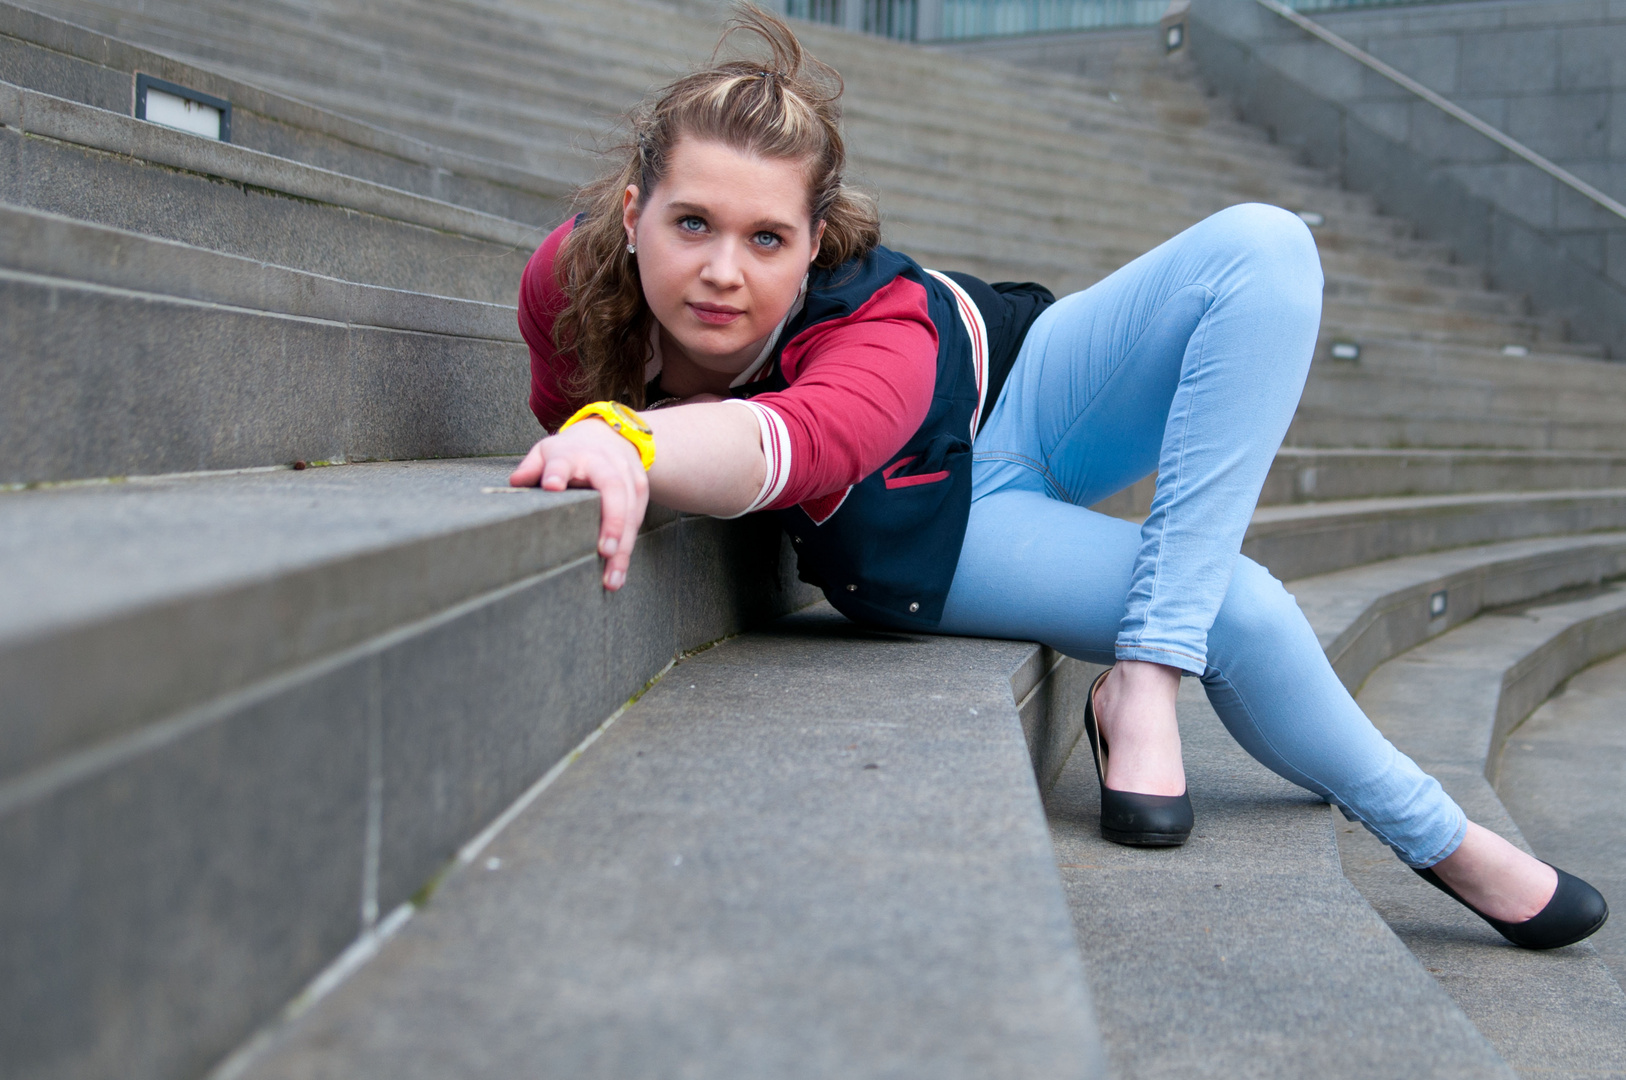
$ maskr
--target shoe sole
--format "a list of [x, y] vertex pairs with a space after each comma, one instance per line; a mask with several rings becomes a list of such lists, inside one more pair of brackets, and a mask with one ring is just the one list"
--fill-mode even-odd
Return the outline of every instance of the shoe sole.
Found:
[[1184, 845], [1189, 837], [1189, 833], [1181, 834], [1137, 833], [1128, 833], [1109, 830], [1103, 827], [1101, 831], [1104, 838], [1121, 845], [1140, 847], [1176, 847]]

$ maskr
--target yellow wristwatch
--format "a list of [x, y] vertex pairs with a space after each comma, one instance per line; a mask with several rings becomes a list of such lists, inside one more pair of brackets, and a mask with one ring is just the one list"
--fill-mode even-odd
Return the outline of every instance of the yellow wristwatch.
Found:
[[643, 468], [647, 472], [653, 465], [656, 453], [653, 431], [635, 411], [617, 402], [601, 401], [584, 406], [557, 429], [561, 432], [580, 421], [594, 416], [601, 419], [636, 448]]

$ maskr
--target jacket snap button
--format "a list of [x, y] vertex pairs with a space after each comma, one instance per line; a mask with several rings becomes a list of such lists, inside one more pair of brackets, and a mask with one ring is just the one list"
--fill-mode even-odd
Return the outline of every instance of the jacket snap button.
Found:
[[848, 592], [856, 592], [857, 588], [856, 584], [850, 584], [846, 586]]
[[918, 612], [920, 606], [918, 602], [911, 602], [908, 609], [911, 613]]

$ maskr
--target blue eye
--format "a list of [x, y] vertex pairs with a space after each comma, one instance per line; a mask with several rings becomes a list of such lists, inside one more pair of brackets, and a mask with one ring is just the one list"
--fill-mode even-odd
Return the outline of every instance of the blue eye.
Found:
[[756, 234], [753, 239], [757, 245], [765, 248], [778, 246], [783, 243], [782, 238], [777, 234], [770, 231], [763, 231]]
[[706, 226], [704, 220], [696, 216], [688, 215], [679, 219], [677, 223], [679, 229], [683, 231], [694, 232], [699, 232], [704, 230]]

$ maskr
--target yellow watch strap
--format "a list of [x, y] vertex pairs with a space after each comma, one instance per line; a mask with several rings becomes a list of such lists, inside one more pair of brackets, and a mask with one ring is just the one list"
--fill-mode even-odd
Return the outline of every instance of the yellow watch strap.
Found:
[[558, 431], [562, 432], [579, 421], [590, 418], [599, 418], [632, 444], [639, 453], [641, 465], [646, 472], [653, 466], [656, 452], [653, 431], [638, 413], [619, 402], [601, 401], [589, 404], [580, 409], [561, 425]]

